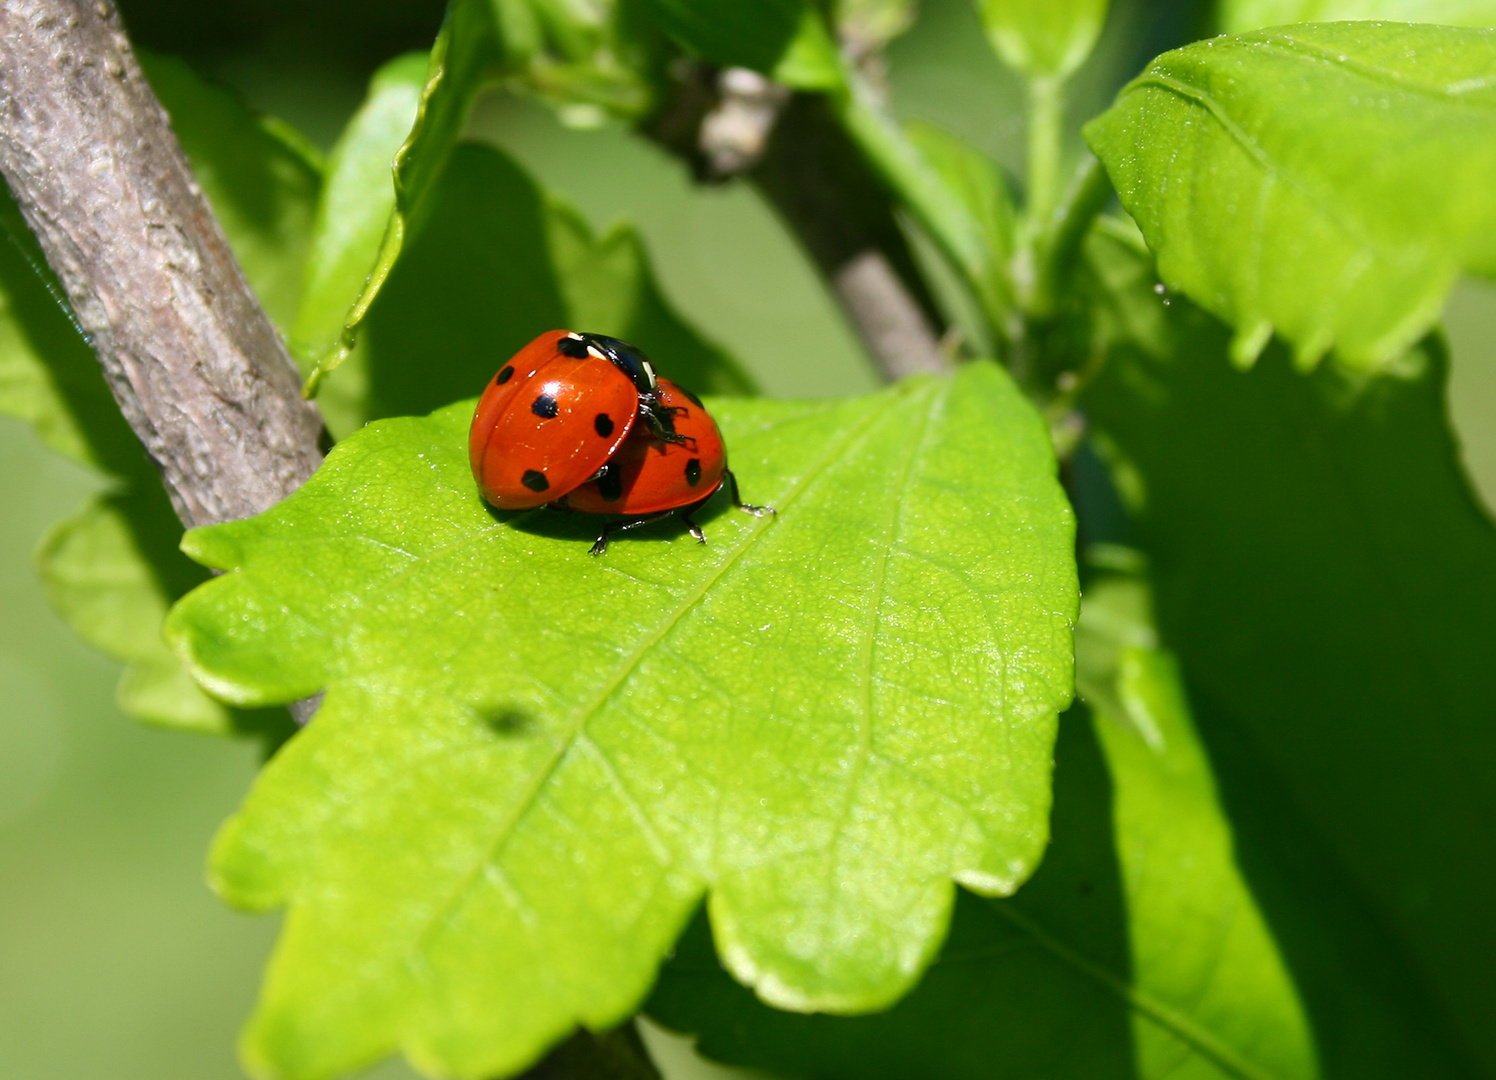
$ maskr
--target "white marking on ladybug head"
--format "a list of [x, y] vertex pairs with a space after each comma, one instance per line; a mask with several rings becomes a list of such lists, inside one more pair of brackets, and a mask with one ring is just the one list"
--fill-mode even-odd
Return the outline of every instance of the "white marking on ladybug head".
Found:
[[606, 360], [608, 359], [605, 354], [598, 350], [596, 346], [589, 344], [587, 347], [587, 351], [589, 355], [598, 360]]
[[566, 336], [569, 339], [578, 341], [583, 340], [583, 336], [576, 332], [568, 332]]
[[642, 366], [647, 378], [651, 392], [657, 388], [657, 381], [655, 372], [651, 364], [647, 360], [643, 360]]

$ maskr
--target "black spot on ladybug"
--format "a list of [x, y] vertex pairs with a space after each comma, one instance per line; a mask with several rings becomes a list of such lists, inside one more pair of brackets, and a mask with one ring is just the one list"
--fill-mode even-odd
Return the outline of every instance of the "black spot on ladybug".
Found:
[[688, 389], [677, 386], [677, 389], [699, 408], [703, 407], [700, 398]]
[[598, 414], [595, 419], [594, 426], [597, 433], [600, 437], [606, 438], [610, 436], [615, 429], [614, 423], [607, 414]]
[[557, 351], [573, 359], [584, 359], [588, 354], [586, 341], [568, 335], [558, 340]]
[[549, 486], [548, 481], [543, 473], [534, 469], [525, 471], [521, 482], [527, 488], [537, 493], [547, 490]]
[[699, 459], [695, 458], [690, 458], [685, 467], [685, 477], [689, 486], [695, 487], [701, 479], [701, 465]]
[[547, 394], [541, 394], [536, 398], [531, 407], [533, 413], [538, 416], [547, 419], [556, 417], [558, 413], [558, 405], [555, 398]]
[[622, 495], [621, 477], [617, 469], [606, 465], [600, 471], [596, 479], [599, 492], [604, 501], [610, 502], [618, 500]]
[[497, 385], [503, 385], [514, 375], [514, 369], [512, 365], [506, 365], [497, 375], [495, 381]]

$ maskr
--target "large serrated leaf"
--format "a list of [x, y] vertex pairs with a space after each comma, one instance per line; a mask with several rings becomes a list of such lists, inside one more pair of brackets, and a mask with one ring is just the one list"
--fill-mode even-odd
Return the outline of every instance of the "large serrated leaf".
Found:
[[988, 893], [1010, 893], [1031, 871], [1045, 842], [1054, 715], [1069, 699], [1075, 585], [1070, 520], [1043, 425], [999, 368], [976, 363], [952, 379], [916, 381], [849, 402], [719, 401], [719, 416], [747, 497], [778, 505], [777, 519], [749, 519], [726, 506], [703, 517], [705, 548], [668, 523], [615, 542], [603, 560], [586, 554], [597, 522], [580, 515], [490, 513], [475, 492], [463, 450], [471, 405], [373, 424], [341, 443], [305, 488], [261, 517], [189, 533], [193, 557], [227, 572], [178, 604], [168, 634], [206, 686], [238, 703], [283, 702], [326, 687], [319, 718], [275, 758], [214, 849], [214, 881], [237, 904], [292, 909], [245, 1045], [257, 1070], [292, 1077], [328, 1077], [400, 1048], [428, 1070], [475, 1078], [519, 1069], [577, 1021], [604, 1028], [634, 1009], [687, 916], [707, 888], [718, 942], [736, 974], [780, 1006], [858, 1011], [889, 1003], [910, 986], [941, 940], [956, 879]]
[[1355, 22], [1295, 26], [1203, 42], [1163, 55], [1122, 92], [1113, 108], [1086, 128], [1088, 138], [1156, 255], [1162, 278], [1237, 328], [1236, 360], [1250, 363], [1275, 330], [1290, 342], [1305, 367], [1333, 347], [1345, 363], [1365, 369], [1388, 363], [1430, 329], [1457, 274], [1496, 272], [1496, 55], [1496, 31], [1385, 23]]
[[1266, 27], [1298, 22], [1325, 22], [1355, 20], [1381, 20], [1459, 26], [1496, 27], [1496, 0], [1225, 0], [1217, 6], [1220, 28], [1229, 33], [1239, 33]]
[[1226, 365], [1227, 330], [1183, 299], [1156, 296], [1147, 257], [1105, 237], [1095, 237], [1090, 258], [1111, 264], [1106, 278], [1122, 288], [1112, 355], [1083, 400], [1094, 429], [1101, 433], [1152, 558], [1161, 631], [1182, 658], [1206, 743], [1216, 761], [1224, 800], [1252, 857], [1250, 872], [1302, 988], [1331, 1076], [1487, 1076], [1496, 1065], [1487, 974], [1496, 952], [1489, 910], [1496, 901], [1496, 846], [1484, 823], [1496, 816], [1496, 747], [1484, 674], [1496, 664], [1496, 532], [1463, 478], [1443, 410], [1443, 350], [1431, 339], [1380, 379], [1351, 375], [1331, 365], [1299, 378], [1276, 347], [1248, 374]]
[[1308, 1022], [1281, 956], [1235, 859], [1229, 820], [1223, 812], [1171, 658], [1156, 646], [1140, 581], [1111, 577], [1089, 584], [1076, 637], [1080, 688], [1103, 686], [1116, 711], [1106, 716], [1078, 708], [1062, 718], [1055, 779], [1054, 841], [1034, 879], [1011, 900], [982, 901], [965, 894], [958, 903], [949, 941], [916, 990], [888, 1013], [863, 1018], [797, 1017], [766, 1009], [724, 976], [700, 927], [693, 927], [650, 998], [650, 1015], [672, 1027], [700, 1034], [702, 1051], [721, 1060], [829, 1080], [878, 1080], [930, 1075], [955, 1080], [1005, 1076], [1053, 1080], [1155, 1080], [1183, 1075], [1202, 1078], [1310, 1078], [1320, 1075]]

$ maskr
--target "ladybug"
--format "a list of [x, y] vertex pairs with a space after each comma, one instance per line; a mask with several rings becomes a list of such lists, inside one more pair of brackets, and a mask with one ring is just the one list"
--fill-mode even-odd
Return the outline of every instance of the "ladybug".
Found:
[[672, 417], [672, 438], [663, 438], [647, 425], [636, 429], [596, 475], [556, 501], [557, 508], [600, 514], [621, 514], [631, 519], [606, 525], [590, 551], [597, 556], [605, 552], [611, 535], [678, 512], [691, 535], [704, 544], [705, 536], [691, 516], [725, 485], [736, 507], [757, 517], [775, 513], [773, 509], [742, 503], [734, 474], [727, 467], [724, 443], [716, 424], [698, 398], [665, 379], [657, 379], [657, 400]]
[[558, 330], [540, 334], [497, 372], [479, 401], [469, 435], [470, 464], [485, 498], [497, 508], [517, 510], [534, 508], [552, 502], [595, 475], [623, 445], [638, 421], [642, 419], [654, 438], [668, 445], [682, 438], [673, 432], [673, 415], [658, 399], [656, 374], [647, 359], [629, 344], [604, 336]]
[[469, 434], [470, 466], [485, 499], [500, 509], [523, 510], [547, 505], [556, 509], [622, 515], [632, 519], [608, 524], [591, 549], [594, 555], [605, 552], [611, 535], [679, 511], [697, 541], [706, 539], [690, 516], [726, 484], [736, 506], [759, 517], [774, 510], [742, 503], [716, 424], [695, 396], [656, 375], [648, 359], [637, 348], [612, 337], [558, 330], [539, 335], [502, 367], [480, 397]]

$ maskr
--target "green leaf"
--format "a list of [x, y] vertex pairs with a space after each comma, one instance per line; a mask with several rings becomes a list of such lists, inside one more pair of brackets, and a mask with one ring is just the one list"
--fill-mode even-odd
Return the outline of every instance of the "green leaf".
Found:
[[[229, 710], [205, 695], [160, 638], [169, 600], [136, 536], [141, 525], [166, 526], [168, 533], [175, 520], [158, 515], [131, 521], [131, 496], [88, 500], [78, 512], [54, 526], [43, 540], [35, 556], [50, 605], [83, 640], [104, 653], [127, 664], [116, 693], [121, 710], [138, 719], [177, 728], [224, 733], [234, 726]], [[168, 551], [180, 534], [179, 526], [175, 534], [158, 538]], [[201, 580], [201, 574], [191, 574], [189, 585]]]
[[1229, 33], [1240, 33], [1265, 27], [1298, 22], [1325, 22], [1355, 20], [1378, 20], [1458, 26], [1496, 27], [1496, 3], [1491, 0], [1223, 0], [1218, 9], [1218, 17], [1222, 29]]
[[960, 202], [978, 240], [970, 249], [975, 258], [965, 270], [985, 314], [992, 319], [1011, 309], [1014, 301], [1009, 265], [1015, 246], [1016, 217], [1006, 179], [994, 161], [956, 136], [930, 124], [914, 121], [904, 124], [908, 139], [940, 180], [948, 196]]
[[1106, 18], [1109, 0], [975, 0], [994, 50], [1007, 65], [1032, 78], [1065, 78], [1076, 70], [1091, 53]]
[[1277, 936], [1291, 959], [1329, 1060], [1343, 1076], [1484, 1076], [1496, 1069], [1496, 1035], [1490, 1027], [1486, 957], [1496, 956], [1496, 840], [1484, 823], [1496, 817], [1496, 737], [1483, 681], [1496, 664], [1496, 533], [1462, 476], [1444, 412], [1444, 358], [1437, 340], [1408, 355], [1388, 376], [1374, 379], [1326, 366], [1307, 378], [1296, 377], [1283, 350], [1275, 348], [1248, 374], [1225, 365], [1228, 332], [1182, 298], [1153, 296], [1145, 257], [1101, 235], [1091, 254], [1112, 264], [1111, 281], [1133, 283], [1116, 310], [1135, 313], [1146, 334], [1119, 340], [1082, 405], [1105, 442], [1152, 559], [1162, 635], [1179, 653], [1238, 836], [1252, 851]]
[[700, 1050], [721, 1060], [832, 1080], [932, 1075], [957, 1080], [1005, 1075], [1084, 1080], [1175, 1077], [1306, 1078], [1319, 1076], [1310, 1032], [1291, 979], [1234, 857], [1231, 825], [1224, 814], [1170, 655], [1156, 647], [1141, 581], [1110, 575], [1088, 586], [1077, 635], [1078, 676], [1108, 686], [1107, 698], [1128, 703], [1111, 716], [1076, 709], [1062, 718], [1056, 757], [1054, 838], [1038, 873], [1012, 900], [984, 901], [963, 893], [941, 956], [909, 997], [885, 1014], [859, 1018], [792, 1016], [765, 1008], [723, 974], [700, 927], [687, 934], [647, 1005], [652, 1018], [701, 1036]]
[[[154, 468], [115, 405], [98, 362], [75, 323], [41, 253], [7, 193], [0, 193], [0, 217], [11, 242], [0, 243], [0, 412], [27, 420], [52, 449], [109, 477], [110, 491], [58, 525], [37, 552], [38, 567], [54, 608], [83, 639], [126, 665], [117, 694], [122, 710], [145, 722], [221, 732], [264, 728], [271, 721], [226, 709], [207, 698], [180, 668], [160, 639], [161, 619], [170, 603], [206, 577], [177, 550], [182, 531]], [[262, 302], [283, 317], [296, 302], [306, 229], [319, 181], [313, 160], [281, 129], [250, 114], [234, 95], [203, 82], [181, 63], [145, 55], [142, 60], [200, 182]]]
[[989, 327], [983, 338], [997, 340], [1011, 317], [1011, 288], [1005, 256], [1012, 246], [1011, 205], [1003, 178], [981, 153], [930, 126], [917, 123], [901, 128], [881, 105], [876, 94], [855, 71], [846, 70], [844, 86], [829, 95], [847, 132], [959, 277]]
[[1496, 32], [1380, 23], [1307, 24], [1204, 42], [1163, 55], [1121, 93], [1116, 105], [1085, 131], [1157, 258], [1162, 279], [1237, 328], [1234, 359], [1250, 364], [1275, 330], [1293, 345], [1300, 365], [1309, 368], [1332, 346], [1349, 366], [1371, 368], [1389, 363], [1431, 327], [1458, 272], [1496, 274], [1496, 45]]
[[659, 25], [687, 49], [719, 65], [748, 67], [768, 75], [772, 72], [800, 31], [807, 6], [806, 0], [648, 0], [650, 9]]
[[749, 519], [716, 502], [700, 547], [670, 523], [617, 542], [601, 560], [586, 554], [598, 524], [582, 515], [490, 513], [475, 492], [464, 450], [472, 403], [373, 424], [340, 443], [308, 485], [261, 517], [190, 532], [184, 546], [201, 562], [227, 571], [176, 606], [167, 634], [202, 682], [230, 701], [264, 705], [327, 689], [318, 719], [273, 759], [214, 847], [213, 877], [222, 895], [242, 907], [291, 906], [245, 1046], [254, 1071], [290, 1077], [329, 1077], [401, 1048], [424, 1070], [475, 1078], [518, 1070], [577, 1022], [603, 1029], [631, 1013], [704, 890], [720, 947], [736, 974], [780, 1006], [853, 1012], [889, 1004], [915, 980], [943, 936], [955, 879], [988, 893], [1009, 893], [1029, 874], [1045, 841], [1054, 715], [1071, 697], [1072, 527], [1044, 425], [998, 367], [974, 363], [949, 380], [910, 380], [868, 398], [802, 403], [723, 399], [714, 404], [747, 497], [778, 506], [777, 518]]
[[658, 291], [636, 232], [622, 225], [599, 239], [572, 209], [543, 193], [515, 162], [491, 146], [461, 145], [434, 189], [433, 211], [421, 232], [406, 248], [368, 316], [359, 357], [338, 377], [361, 395], [355, 408], [340, 414], [335, 434], [344, 434], [368, 419], [430, 409], [480, 390], [506, 358], [546, 328], [572, 327], [619, 337], [645, 349], [663, 374], [701, 393], [745, 393], [754, 389], [751, 380], [723, 351], [703, 339], [678, 318]]
[[[455, 147], [475, 96], [485, 83], [502, 71], [505, 51], [489, 0], [451, 0], [443, 26], [430, 54], [428, 71], [411, 130], [392, 161], [394, 199], [373, 264], [345, 316], [337, 342], [320, 357], [306, 384], [306, 393], [315, 394], [324, 378], [352, 355], [364, 319], [396, 263], [409, 235], [417, 233], [432, 202], [429, 195]], [[348, 184], [366, 191], [381, 190], [371, 175], [370, 157], [380, 151], [377, 117], [389, 118], [372, 101], [355, 121], [361, 128], [347, 133], [350, 154]], [[410, 77], [410, 67], [402, 66], [385, 72], [390, 81], [386, 103], [391, 113], [399, 112], [401, 91], [396, 84]], [[365, 238], [369, 229], [359, 202], [350, 202], [346, 209], [359, 215], [359, 224], [349, 232]], [[326, 327], [331, 316], [321, 308], [316, 316], [308, 312], [309, 326]], [[330, 289], [324, 305], [335, 305], [338, 297]], [[340, 227], [329, 220], [324, 227], [327, 232]]]
[[332, 153], [311, 234], [306, 270], [306, 286], [291, 334], [292, 350], [303, 364], [313, 364], [339, 341], [347, 314], [361, 294], [378, 257], [396, 195], [390, 165], [414, 124], [430, 59], [420, 53], [404, 55], [388, 62], [373, 75], [365, 101], [346, 127]]
[[283, 331], [292, 326], [300, 299], [314, 211], [321, 183], [321, 161], [309, 144], [285, 124], [254, 115], [233, 92], [205, 81], [182, 61], [145, 52], [139, 57], [150, 84], [167, 112], [195, 176], [230, 241], [233, 251], [264, 309]]

